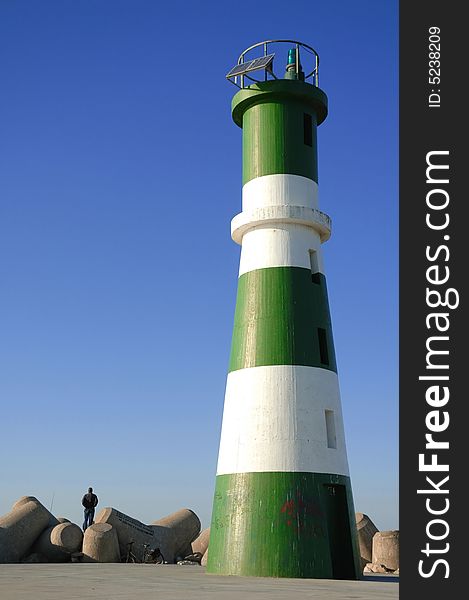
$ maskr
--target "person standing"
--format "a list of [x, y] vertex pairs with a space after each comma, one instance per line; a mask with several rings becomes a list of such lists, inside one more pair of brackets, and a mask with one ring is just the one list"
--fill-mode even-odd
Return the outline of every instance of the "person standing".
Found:
[[84, 508], [84, 515], [83, 532], [92, 524], [94, 520], [95, 508], [98, 503], [98, 497], [93, 492], [92, 487], [88, 487], [88, 492], [84, 495], [82, 500], [82, 504]]

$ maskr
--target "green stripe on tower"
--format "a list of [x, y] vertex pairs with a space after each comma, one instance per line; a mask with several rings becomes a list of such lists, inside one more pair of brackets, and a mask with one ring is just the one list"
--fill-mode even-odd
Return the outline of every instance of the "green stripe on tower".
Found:
[[263, 473], [237, 473], [217, 476], [211, 527], [210, 549], [207, 568], [209, 572], [229, 575], [353, 579], [359, 571], [358, 557], [354, 549], [356, 545], [356, 534], [350, 478], [332, 474], [314, 473], [267, 472]]
[[[316, 133], [316, 117], [310, 113], [307, 105], [298, 105], [279, 101], [275, 103], [259, 104], [249, 109], [245, 114], [243, 120], [243, 184], [257, 177], [273, 174], [293, 174], [306, 177], [317, 182]], [[313, 119], [312, 136], [312, 146], [304, 144], [304, 117], [305, 113]]]
[[325, 276], [319, 273], [312, 275], [310, 270], [298, 267], [273, 267], [251, 271], [242, 275], [239, 279], [229, 371], [245, 368], [268, 365], [295, 365], [314, 366], [336, 371], [336, 364]]
[[296, 81], [286, 81], [278, 80], [255, 84], [235, 94], [232, 105], [233, 119], [243, 130], [243, 185], [255, 177], [273, 174], [294, 174], [309, 178], [317, 182], [317, 153], [316, 128], [327, 116], [327, 97], [319, 88]]

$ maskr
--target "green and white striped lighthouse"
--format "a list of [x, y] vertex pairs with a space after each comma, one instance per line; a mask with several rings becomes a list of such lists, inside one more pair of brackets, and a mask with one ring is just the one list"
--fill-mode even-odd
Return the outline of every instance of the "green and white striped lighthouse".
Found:
[[[241, 88], [232, 99], [232, 119], [243, 131], [243, 173], [242, 212], [232, 219], [232, 239], [242, 246], [234, 325], [218, 461], [207, 569], [210, 573], [231, 575], [355, 579], [360, 575], [352, 494], [348, 467], [336, 363], [321, 246], [330, 236], [330, 218], [318, 209], [318, 187], [316, 131], [327, 115], [327, 96], [318, 86], [319, 55], [309, 46], [292, 40], [274, 40], [254, 45], [242, 54], [237, 65], [227, 76]], [[286, 70], [278, 75], [273, 71], [272, 47], [285, 50]], [[262, 56], [248, 60], [249, 53], [264, 51]], [[311, 72], [300, 64], [312, 59]], [[263, 80], [258, 82], [259, 69], [263, 69]]]

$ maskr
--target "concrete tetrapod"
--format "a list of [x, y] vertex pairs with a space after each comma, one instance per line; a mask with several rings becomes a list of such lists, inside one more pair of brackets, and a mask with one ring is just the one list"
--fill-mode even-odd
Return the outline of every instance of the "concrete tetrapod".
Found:
[[109, 523], [115, 528], [119, 542], [121, 555], [126, 555], [128, 543], [133, 541], [132, 550], [138, 560], [143, 560], [144, 544], [148, 544], [151, 549], [159, 548], [167, 562], [174, 563], [177, 556], [186, 551], [191, 552], [191, 543], [197, 536], [200, 531], [200, 521], [193, 511], [183, 509], [151, 524], [147, 525], [111, 507], [106, 507], [96, 516], [95, 523]]
[[30, 496], [22, 496], [12, 505], [12, 509], [11, 510], [13, 511], [29, 501], [36, 501], [37, 499], [36, 497]]
[[373, 564], [378, 564], [383, 565], [388, 569], [394, 571], [399, 568], [399, 530], [393, 530], [391, 531], [379, 531], [373, 536], [372, 559]]
[[358, 511], [355, 515], [358, 538], [360, 555], [362, 562], [362, 568], [368, 563], [372, 562], [372, 545], [373, 537], [378, 531], [378, 529], [367, 515], [359, 512]]
[[95, 524], [104, 523], [110, 524], [116, 531], [120, 549], [120, 554], [126, 556], [129, 542], [133, 542], [132, 551], [136, 556], [138, 560], [143, 560], [144, 544], [148, 544], [152, 548], [160, 547], [166, 559], [166, 554], [161, 546], [153, 528], [111, 507], [108, 507], [101, 510], [95, 519]]
[[80, 550], [83, 539], [83, 534], [79, 526], [70, 522], [65, 522], [46, 529], [40, 536], [35, 543], [31, 551], [43, 556], [50, 562], [67, 562], [71, 560], [71, 554]]
[[206, 567], [208, 559], [209, 548], [207, 548], [207, 549], [203, 556], [201, 560], [201, 566], [202, 566]]
[[[197, 515], [191, 509], [181, 509], [157, 521], [153, 521], [152, 526], [158, 527], [158, 534], [171, 551], [174, 560], [178, 559], [178, 557], [183, 558], [192, 552], [191, 543], [196, 539], [200, 532], [201, 524]], [[169, 560], [164, 552], [162, 548], [160, 548], [166, 560]]]
[[[32, 496], [23, 496], [18, 499], [12, 506], [12, 511], [14, 511], [25, 504], [31, 501], [39, 502], [36, 497]], [[45, 506], [42, 505], [44, 509], [48, 512], [49, 516], [49, 520], [48, 527], [51, 527], [58, 524], [60, 522], [51, 512], [47, 510]]]
[[30, 496], [26, 496], [19, 499], [13, 506], [10, 512], [0, 518], [0, 563], [13, 563], [19, 561], [28, 554], [30, 549], [39, 536], [51, 523], [55, 519], [51, 513], [34, 497]]
[[84, 562], [112, 563], [119, 562], [121, 555], [118, 537], [115, 529], [108, 523], [95, 523], [86, 529], [83, 540], [83, 558]]
[[205, 554], [208, 548], [209, 543], [210, 531], [210, 526], [209, 528], [204, 529], [196, 539], [191, 543], [192, 549], [192, 553], [199, 552], [203, 555]]

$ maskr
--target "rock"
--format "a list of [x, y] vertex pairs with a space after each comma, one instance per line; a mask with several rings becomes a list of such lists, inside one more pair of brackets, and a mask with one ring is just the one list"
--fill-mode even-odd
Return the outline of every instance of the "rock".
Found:
[[109, 523], [95, 523], [86, 529], [83, 540], [83, 562], [111, 563], [121, 562], [121, 556], [118, 538], [116, 531]]
[[201, 525], [200, 521], [196, 514], [191, 509], [181, 509], [163, 518], [153, 522], [151, 525], [157, 528], [157, 535], [166, 541], [167, 546], [172, 547], [172, 552], [168, 551], [169, 557], [168, 559], [160, 544], [159, 546], [166, 560], [173, 561], [175, 556], [180, 555], [184, 557], [193, 552], [192, 543], [199, 536]]
[[364, 566], [372, 561], [372, 541], [374, 536], [378, 531], [378, 529], [367, 515], [359, 512], [355, 514], [356, 524], [360, 555], [362, 560], [362, 566]]
[[138, 560], [143, 560], [144, 548], [145, 543], [152, 549], [159, 548], [166, 562], [173, 564], [178, 556], [180, 560], [192, 553], [191, 542], [196, 539], [200, 531], [200, 521], [193, 511], [186, 509], [182, 509], [149, 525], [144, 524], [137, 520], [113, 508], [108, 507], [102, 510], [95, 519], [95, 523], [110, 523], [116, 530], [122, 555], [127, 554], [127, 546], [129, 542], [134, 541], [132, 549]]
[[35, 497], [29, 496], [25, 496], [16, 501], [10, 512], [0, 518], [0, 563], [10, 563], [19, 562], [23, 557], [27, 556], [36, 540], [45, 529], [56, 519]]
[[40, 554], [46, 557], [49, 562], [67, 562], [71, 560], [71, 554], [80, 551], [83, 539], [83, 533], [79, 526], [69, 522], [65, 522], [48, 528], [42, 533], [33, 546], [32, 551]]
[[10, 510], [14, 511], [18, 508], [27, 503], [31, 501], [38, 501], [36, 500], [38, 499], [33, 496], [22, 496], [12, 505], [12, 509]]
[[154, 528], [143, 523], [111, 507], [107, 507], [100, 511], [95, 520], [95, 524], [104, 523], [110, 524], [116, 531], [120, 549], [121, 556], [126, 556], [129, 542], [133, 542], [132, 551], [136, 556], [139, 561], [143, 561], [144, 547], [145, 543], [152, 549], [159, 547], [166, 561], [169, 554], [169, 547], [163, 543], [160, 544], [160, 540], [156, 534]]
[[392, 572], [388, 569], [387, 569], [385, 565], [377, 563], [367, 563], [364, 569], [364, 573], [380, 573], [380, 574]]
[[108, 507], [101, 510], [95, 519], [95, 524], [103, 523], [107, 523], [113, 527], [116, 531], [120, 548], [120, 554], [124, 557], [127, 553], [128, 543], [134, 541], [132, 550], [139, 560], [143, 560], [144, 544], [148, 544], [152, 548], [160, 547], [157, 542], [153, 528], [111, 507]]
[[388, 572], [388, 570], [385, 566], [381, 564], [377, 564], [373, 563], [373, 565], [372, 569], [374, 573], [379, 573], [383, 574]]
[[386, 531], [378, 532], [373, 536], [372, 553], [372, 562], [384, 565], [388, 570], [393, 571], [397, 570], [399, 567], [399, 531], [395, 530], [391, 531]]
[[191, 544], [193, 553], [199, 552], [204, 555], [208, 547], [209, 543], [210, 531], [210, 526], [209, 528], [204, 529], [196, 539]]

